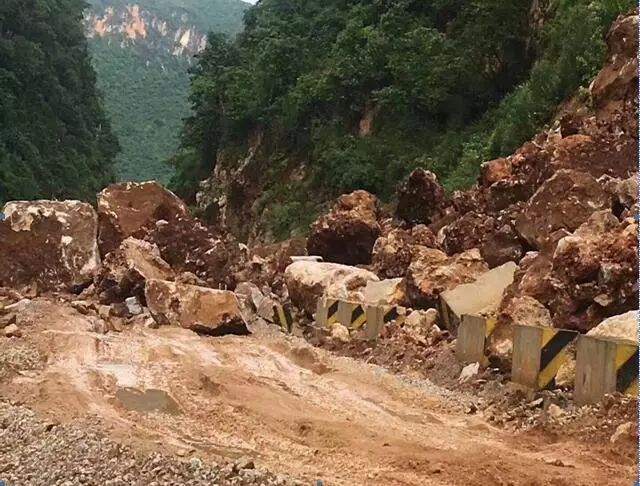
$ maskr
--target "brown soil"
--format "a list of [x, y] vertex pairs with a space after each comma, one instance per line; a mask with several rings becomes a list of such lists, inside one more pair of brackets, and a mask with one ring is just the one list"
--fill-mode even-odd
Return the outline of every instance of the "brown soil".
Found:
[[262, 467], [313, 482], [323, 478], [325, 485], [436, 485], [571, 486], [630, 485], [635, 475], [634, 459], [606, 448], [593, 447], [589, 442], [541, 432], [515, 434], [492, 426], [480, 417], [466, 415], [458, 405], [466, 399], [426, 381], [402, 379], [377, 367], [315, 349], [300, 339], [257, 333], [250, 337], [205, 338], [183, 329], [130, 327], [120, 333], [96, 334], [86, 318], [64, 304], [38, 299], [23, 314], [23, 339], [0, 339], [0, 349], [26, 345], [37, 349], [45, 359], [40, 369], [20, 370], [0, 379], [0, 397], [25, 405], [46, 419], [68, 422], [92, 416], [99, 417], [104, 431], [110, 438], [143, 451], [158, 451], [183, 457], [191, 454], [207, 459], [251, 457]]

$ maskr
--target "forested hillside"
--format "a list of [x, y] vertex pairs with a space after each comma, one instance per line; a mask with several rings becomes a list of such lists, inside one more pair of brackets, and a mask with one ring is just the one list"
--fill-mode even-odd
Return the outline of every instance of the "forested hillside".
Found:
[[1, 0], [0, 5], [0, 203], [12, 199], [55, 198], [69, 197], [91, 199], [95, 197], [95, 192], [112, 180], [113, 160], [118, 148], [95, 88], [95, 74], [91, 66], [81, 21], [84, 4], [83, 0]]
[[90, 48], [98, 76], [98, 84], [105, 97], [106, 108], [122, 147], [116, 166], [117, 176], [119, 180], [158, 180], [167, 183], [173, 171], [166, 161], [176, 149], [182, 120], [189, 112], [188, 96], [189, 84], [188, 70], [194, 55], [204, 47], [208, 30], [232, 34], [242, 29], [242, 15], [248, 4], [238, 0], [142, 0], [133, 2], [122, 0], [92, 0], [85, 21]]
[[[195, 114], [186, 123], [179, 152], [173, 160], [178, 170], [173, 186], [186, 197], [195, 198], [197, 180], [210, 177], [216, 165], [225, 164], [211, 186], [219, 186], [220, 178], [251, 162], [260, 180], [252, 190], [237, 188], [248, 181], [245, 173], [231, 188], [239, 204], [251, 191], [257, 200], [251, 208], [258, 213], [267, 207], [269, 222], [277, 235], [284, 236], [297, 227], [305, 227], [323, 200], [360, 187], [388, 200], [398, 181], [417, 165], [434, 171], [450, 190], [471, 185], [481, 162], [513, 151], [551, 118], [559, 104], [586, 86], [603, 63], [606, 33], [616, 16], [634, 6], [633, 0], [443, 0], [345, 1], [263, 0], [246, 15], [246, 30], [234, 41], [214, 36], [193, 73], [191, 99]], [[208, 194], [200, 194], [201, 205], [207, 206]]]

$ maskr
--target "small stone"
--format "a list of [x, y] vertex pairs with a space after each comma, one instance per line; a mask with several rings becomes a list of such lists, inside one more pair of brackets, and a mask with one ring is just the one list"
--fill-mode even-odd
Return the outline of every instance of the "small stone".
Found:
[[616, 428], [616, 430], [610, 439], [610, 443], [614, 444], [620, 440], [624, 436], [630, 435], [633, 429], [633, 425], [631, 422], [627, 422], [622, 424]]
[[3, 331], [3, 335], [6, 337], [20, 337], [23, 335], [22, 334], [19, 328], [14, 324], [9, 324]]
[[556, 419], [560, 417], [565, 414], [565, 411], [557, 405], [555, 404], [550, 404], [547, 410], [547, 413], [549, 417], [556, 418]]
[[0, 317], [0, 329], [2, 329], [8, 326], [16, 323], [17, 319], [17, 314], [13, 313], [8, 314]]
[[250, 458], [246, 456], [239, 458], [235, 463], [235, 469], [238, 470], [243, 470], [254, 469], [255, 465], [254, 461]]
[[470, 380], [474, 376], [476, 376], [479, 372], [480, 367], [480, 363], [476, 362], [468, 365], [463, 368], [458, 380], [459, 383], [465, 383]]
[[142, 314], [143, 310], [143, 309], [137, 297], [133, 296], [125, 299], [125, 305], [128, 311], [131, 315], [137, 315]]
[[533, 409], [534, 408], [536, 408], [542, 406], [544, 399], [543, 398], [539, 398], [529, 403], [529, 407]]
[[331, 337], [335, 339], [345, 343], [350, 341], [350, 336], [349, 331], [346, 327], [339, 323], [334, 323], [331, 328]]

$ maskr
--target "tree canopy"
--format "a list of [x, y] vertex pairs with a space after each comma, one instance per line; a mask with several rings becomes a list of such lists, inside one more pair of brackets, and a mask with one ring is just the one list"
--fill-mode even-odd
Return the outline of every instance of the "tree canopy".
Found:
[[[262, 0], [245, 15], [245, 31], [234, 40], [214, 34], [192, 73], [192, 116], [185, 121], [179, 153], [172, 159], [178, 171], [172, 185], [184, 196], [192, 196], [196, 180], [209, 176], [222, 152], [241, 152], [251, 132], [262, 131], [268, 162], [274, 166], [288, 159], [303, 161], [312, 173], [305, 188], [328, 197], [360, 187], [386, 198], [393, 194], [395, 183], [418, 165], [435, 171], [451, 189], [472, 184], [481, 161], [512, 152], [547, 121], [559, 103], [589, 81], [603, 62], [605, 34], [617, 14], [634, 6], [631, 0], [552, 0], [540, 23], [532, 21], [532, 0], [325, 0], [321, 2], [301, 0]], [[297, 202], [293, 212], [304, 213]]]
[[92, 200], [97, 191], [112, 180], [113, 161], [118, 149], [117, 141], [113, 135], [95, 87], [95, 74], [91, 66], [81, 21], [84, 4], [83, 0], [3, 0], [0, 4], [0, 202], [11, 199], [54, 198], [74, 197]]

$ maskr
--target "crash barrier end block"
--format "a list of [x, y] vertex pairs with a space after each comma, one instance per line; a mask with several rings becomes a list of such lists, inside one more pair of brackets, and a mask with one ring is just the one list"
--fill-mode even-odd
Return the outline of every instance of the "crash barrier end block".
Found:
[[484, 366], [488, 366], [488, 359], [486, 355], [486, 346], [487, 340], [496, 327], [496, 319], [470, 315], [464, 315], [458, 327], [458, 334], [456, 342], [456, 355], [458, 360], [463, 363], [472, 363], [477, 362]]
[[512, 367], [512, 382], [537, 390], [555, 388], [555, 378], [559, 370], [569, 357], [568, 350], [569, 345], [575, 341], [578, 336], [578, 332], [546, 327], [514, 325], [514, 333]]
[[583, 335], [578, 339], [576, 362], [576, 372], [574, 396], [576, 403], [580, 405], [595, 403], [601, 400], [605, 395], [618, 392], [626, 395], [637, 396], [638, 392], [638, 344], [632, 341]]
[[402, 307], [388, 305], [378, 306], [364, 304], [336, 299], [319, 299], [316, 317], [316, 325], [319, 327], [330, 329], [333, 324], [340, 323], [351, 331], [362, 331], [366, 339], [376, 339], [380, 334], [387, 323], [394, 321], [402, 323], [406, 317], [406, 309]]

